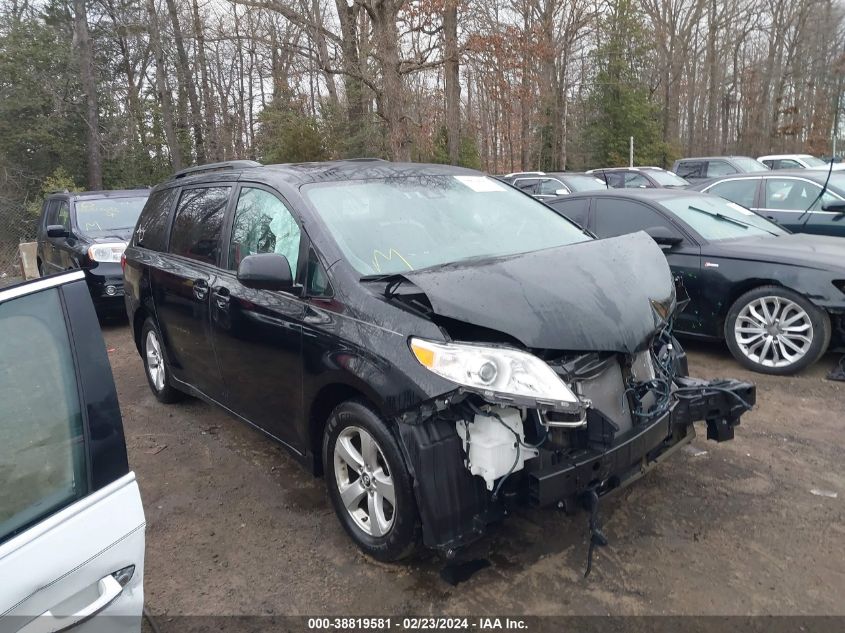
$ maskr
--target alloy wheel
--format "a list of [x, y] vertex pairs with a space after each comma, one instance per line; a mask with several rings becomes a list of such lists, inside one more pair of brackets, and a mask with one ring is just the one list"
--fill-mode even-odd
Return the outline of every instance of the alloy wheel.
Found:
[[147, 370], [151, 381], [157, 391], [161, 391], [165, 385], [165, 368], [161, 351], [161, 347], [156, 333], [153, 329], [147, 332], [145, 345]]
[[368, 535], [374, 537], [384, 537], [393, 526], [396, 513], [396, 507], [394, 483], [381, 448], [371, 434], [359, 427], [351, 426], [342, 430], [338, 436], [334, 448], [334, 470], [337, 487], [342, 503], [358, 528]]
[[734, 334], [737, 345], [743, 354], [753, 362], [764, 366], [778, 368], [790, 366], [801, 360], [810, 350], [813, 340], [813, 327], [810, 316], [800, 305], [786, 298], [777, 296], [766, 296], [752, 300], [741, 309], [734, 325]]

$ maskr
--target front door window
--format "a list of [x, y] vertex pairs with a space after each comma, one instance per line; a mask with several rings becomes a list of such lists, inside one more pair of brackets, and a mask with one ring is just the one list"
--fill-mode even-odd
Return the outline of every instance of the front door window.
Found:
[[263, 189], [244, 187], [240, 193], [236, 209], [229, 253], [229, 269], [236, 270], [241, 260], [248, 255], [263, 253], [275, 253], [285, 256], [290, 264], [292, 276], [296, 279], [301, 234], [300, 229], [287, 207], [277, 196]]

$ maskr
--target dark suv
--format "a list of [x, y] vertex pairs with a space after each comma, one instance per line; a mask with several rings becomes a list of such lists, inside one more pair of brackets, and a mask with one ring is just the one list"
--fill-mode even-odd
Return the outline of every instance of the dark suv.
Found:
[[694, 419], [706, 419], [708, 437], [725, 441], [756, 395], [753, 385], [728, 381], [701, 382], [687, 377], [685, 357], [669, 327], [678, 302], [672, 277], [659, 247], [644, 233], [599, 242], [543, 204], [480, 172], [448, 166], [351, 161], [267, 166], [241, 161], [184, 170], [153, 190], [125, 254], [126, 306], [150, 387], [160, 402], [173, 402], [188, 393], [218, 405], [284, 444], [316, 473], [324, 473], [331, 500], [343, 527], [362, 550], [383, 561], [407, 556], [419, 541], [449, 553], [477, 538], [518, 503], [571, 508], [586, 499], [594, 509], [600, 495], [639, 478], [644, 469], [692, 438]]
[[122, 313], [123, 280], [120, 266], [121, 256], [141, 211], [149, 195], [149, 189], [137, 190], [77, 192], [59, 192], [49, 195], [44, 201], [37, 231], [37, 265], [41, 276], [82, 268], [96, 308], [99, 313], [116, 310]]

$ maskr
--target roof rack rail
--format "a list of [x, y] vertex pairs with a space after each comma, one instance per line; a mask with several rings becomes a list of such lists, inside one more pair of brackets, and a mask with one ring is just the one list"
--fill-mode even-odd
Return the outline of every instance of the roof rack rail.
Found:
[[339, 162], [387, 162], [385, 159], [377, 157], [355, 157], [351, 158], [338, 159]]
[[190, 167], [177, 171], [172, 177], [173, 180], [188, 177], [186, 176], [207, 172], [216, 171], [242, 169], [244, 168], [259, 167], [263, 165], [259, 162], [251, 160], [234, 160], [207, 164]]

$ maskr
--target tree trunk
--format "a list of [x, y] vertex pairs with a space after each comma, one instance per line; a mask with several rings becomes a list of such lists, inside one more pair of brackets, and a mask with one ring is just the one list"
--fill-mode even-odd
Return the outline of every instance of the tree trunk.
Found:
[[706, 133], [708, 140], [708, 153], [717, 153], [717, 138], [716, 131], [719, 100], [719, 92], [717, 87], [718, 71], [718, 58], [716, 48], [717, 24], [717, 0], [711, 1], [708, 23], [707, 51], [706, 56], [707, 60], [708, 74], [707, 118]]
[[381, 114], [387, 126], [388, 145], [391, 158], [397, 161], [410, 161], [410, 140], [408, 130], [406, 111], [405, 90], [400, 67], [400, 53], [396, 21], [398, 10], [397, 3], [384, 0], [376, 4], [372, 11], [374, 37], [381, 66], [383, 80], [381, 94]]
[[156, 72], [156, 89], [160, 103], [164, 130], [170, 154], [173, 169], [177, 171], [183, 167], [181, 148], [177, 136], [174, 123], [171, 94], [166, 82], [166, 70], [160, 36], [159, 24], [154, 0], [146, 0], [147, 11], [149, 18], [149, 28], [151, 49], [155, 58]]
[[214, 105], [209, 82], [205, 49], [206, 47], [204, 29], [199, 13], [198, 0], [192, 0], [192, 7], [194, 33], [196, 38], [196, 64], [200, 72], [205, 130], [205, 140], [208, 145], [207, 158], [214, 160], [219, 160], [218, 150], [216, 138]]
[[177, 55], [176, 67], [177, 71], [177, 78], [180, 84], [180, 89], [186, 92], [190, 108], [191, 127], [193, 131], [197, 162], [201, 164], [206, 162], [206, 158], [199, 102], [185, 47], [181, 28], [178, 17], [175, 0], [166, 0], [169, 14], [174, 34], [174, 39]]
[[525, 170], [530, 169], [529, 158], [529, 135], [530, 123], [529, 118], [530, 100], [530, 85], [529, 42], [531, 38], [529, 14], [529, 9], [525, 7], [523, 13], [523, 28], [520, 55], [522, 55], [521, 72], [520, 101], [520, 169]]
[[458, 19], [457, 0], [446, 0], [443, 17], [444, 41], [446, 114], [448, 155], [450, 164], [457, 165], [459, 161], [460, 151], [460, 92], [458, 38], [457, 27]]
[[90, 37], [87, 19], [87, 10], [85, 0], [74, 0], [74, 38], [76, 42], [80, 71], [80, 76], [86, 104], [85, 113], [88, 162], [88, 189], [100, 191], [103, 187], [101, 150], [100, 145], [98, 100], [93, 57], [93, 49]]
[[335, 109], [339, 103], [336, 85], [334, 75], [324, 70], [329, 64], [329, 57], [325, 34], [322, 29], [323, 25], [323, 17], [319, 0], [311, 0], [311, 6], [310, 11], [312, 15], [312, 20], [317, 27], [313, 29], [313, 37], [317, 48], [318, 60], [324, 79], [329, 98], [329, 102]]
[[[336, 0], [336, 6], [339, 17], [341, 36], [342, 67], [344, 71], [344, 86], [346, 95], [346, 120], [348, 128], [348, 136], [355, 137], [360, 135], [364, 120], [364, 116], [367, 110], [366, 105], [367, 94], [365, 86], [361, 78], [362, 71], [360, 59], [358, 21], [359, 5], [354, 4], [350, 7], [346, 0]], [[357, 155], [363, 153], [359, 147], [346, 147], [347, 151]]]

